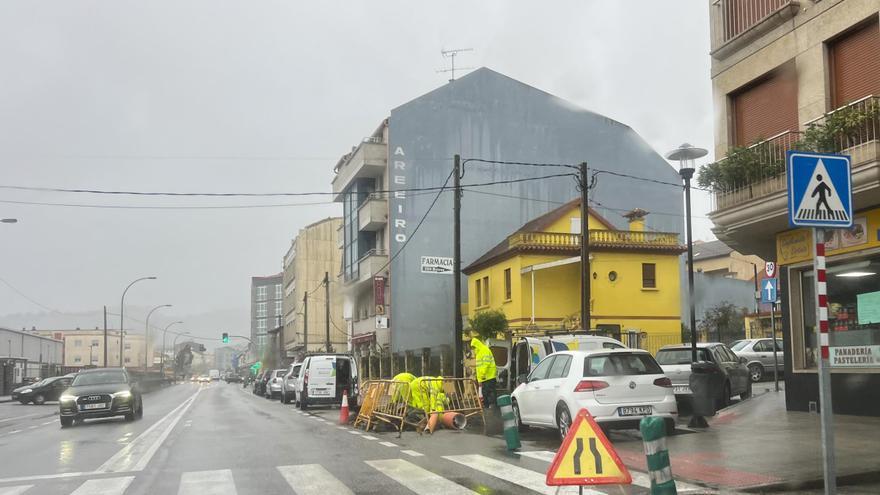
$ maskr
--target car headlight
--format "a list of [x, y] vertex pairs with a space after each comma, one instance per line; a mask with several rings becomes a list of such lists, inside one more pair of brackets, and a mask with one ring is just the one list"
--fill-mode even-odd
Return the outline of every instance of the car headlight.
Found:
[[131, 392], [126, 390], [122, 391], [111, 394], [113, 398], [127, 398], [131, 397]]
[[62, 402], [76, 401], [77, 397], [73, 395], [61, 395], [59, 399]]
[[26, 389], [21, 391], [20, 393], [23, 394], [27, 394], [33, 392], [33, 389], [29, 388]]

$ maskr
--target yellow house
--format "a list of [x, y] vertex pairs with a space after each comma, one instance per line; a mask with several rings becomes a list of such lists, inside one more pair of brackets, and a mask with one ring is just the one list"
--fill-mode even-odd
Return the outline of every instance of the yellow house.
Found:
[[[468, 307], [471, 314], [488, 309], [499, 309], [504, 312], [514, 335], [541, 334], [550, 331], [570, 331], [583, 328], [580, 321], [580, 199], [576, 199], [527, 223], [463, 270], [468, 277]], [[663, 345], [681, 342], [680, 287], [679, 255], [684, 251], [676, 233], [644, 231], [645, 211], [637, 209], [626, 216], [630, 219], [630, 230], [618, 230], [591, 208], [589, 214], [591, 265], [591, 329], [622, 340], [626, 343], [654, 351]]]

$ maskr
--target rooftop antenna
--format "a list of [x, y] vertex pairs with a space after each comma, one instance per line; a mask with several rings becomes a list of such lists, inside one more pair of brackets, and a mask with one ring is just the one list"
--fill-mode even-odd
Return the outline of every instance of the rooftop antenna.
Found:
[[[455, 79], [455, 73], [456, 69], [455, 62], [455, 58], [458, 53], [467, 52], [473, 51], [473, 48], [463, 48], [461, 49], [457, 49], [441, 50], [441, 55], [445, 58], [449, 58], [451, 61], [451, 67], [447, 69], [442, 69], [435, 71], [438, 73], [451, 73], [450, 77], [449, 82], [453, 82]], [[469, 70], [473, 69], [473, 67], [461, 67], [457, 70]]]

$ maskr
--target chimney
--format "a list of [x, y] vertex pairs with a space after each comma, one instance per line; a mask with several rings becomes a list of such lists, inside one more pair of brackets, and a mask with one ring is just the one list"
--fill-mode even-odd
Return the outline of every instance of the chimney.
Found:
[[648, 212], [640, 208], [636, 208], [631, 211], [623, 215], [629, 222], [629, 231], [643, 232], [645, 229], [645, 222], [644, 217], [648, 215]]

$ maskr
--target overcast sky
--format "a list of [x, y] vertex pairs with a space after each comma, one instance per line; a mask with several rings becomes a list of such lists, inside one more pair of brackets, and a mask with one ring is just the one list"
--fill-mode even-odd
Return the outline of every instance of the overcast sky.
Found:
[[[631, 126], [661, 154], [685, 141], [713, 149], [709, 62], [708, 3], [703, 0], [527, 2], [519, 1], [319, 1], [56, 1], [6, 0], [0, 6], [0, 185], [156, 191], [276, 192], [329, 190], [334, 162], [380, 123], [392, 108], [446, 83], [441, 48], [474, 48], [458, 58], [458, 65], [490, 68]], [[174, 303], [158, 323], [191, 316], [194, 333], [213, 337], [217, 324], [247, 332], [250, 276], [276, 273], [297, 229], [323, 217], [342, 214], [339, 205], [238, 209], [101, 209], [13, 204], [9, 201], [140, 206], [218, 206], [327, 201], [326, 197], [258, 200], [243, 198], [208, 199], [107, 197], [0, 189], [0, 217], [18, 217], [19, 224], [0, 224], [0, 277], [18, 291], [0, 282], [0, 325], [22, 326], [49, 307], [55, 312], [52, 325], [91, 325], [66, 314], [96, 310], [106, 304], [117, 312], [121, 291], [130, 280], [147, 274], [159, 277], [132, 288], [126, 300], [137, 318], [151, 305]], [[707, 197], [698, 193], [695, 199], [695, 238], [711, 239]]]

